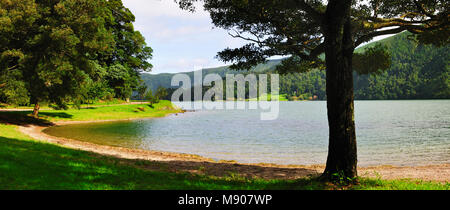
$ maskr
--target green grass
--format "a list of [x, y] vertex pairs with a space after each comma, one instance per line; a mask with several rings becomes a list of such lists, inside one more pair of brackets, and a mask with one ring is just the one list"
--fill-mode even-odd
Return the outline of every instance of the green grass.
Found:
[[[148, 104], [128, 105], [124, 105], [101, 107], [96, 107], [88, 109], [82, 109], [78, 110], [76, 109], [62, 110], [63, 111], [56, 110], [42, 111], [40, 115], [51, 121], [78, 121], [101, 120], [112, 120], [125, 119], [142, 118], [159, 117], [163, 117], [167, 115], [167, 114], [176, 113], [180, 111], [173, 108], [171, 102], [167, 101], [161, 101], [160, 103], [156, 104], [151, 108]], [[144, 109], [139, 111], [139, 108]]]
[[[113, 100], [101, 101], [96, 101], [90, 104], [83, 104], [79, 107], [84, 108], [86, 108], [94, 106], [116, 105], [121, 104], [127, 104], [127, 102], [123, 100], [117, 99], [111, 99]], [[34, 108], [34, 104], [31, 104], [27, 106], [12, 105], [8, 104], [4, 104], [0, 103], [0, 108], [3, 109], [32, 109]], [[41, 103], [41, 109], [53, 109], [50, 107], [52, 106], [47, 103]], [[69, 103], [68, 106], [70, 107], [74, 107], [74, 105], [73, 103]], [[139, 101], [131, 101], [134, 102], [141, 102]]]
[[[181, 112], [180, 110], [173, 108], [170, 101], [163, 101], [150, 107], [149, 104], [123, 105], [95, 107], [80, 109], [56, 110], [43, 110], [39, 112], [39, 117], [43, 120], [54, 122], [61, 121], [80, 121], [103, 120], [110, 120], [131, 119], [140, 118], [163, 117], [169, 114]], [[20, 112], [5, 112], [0, 114], [5, 118], [13, 119], [14, 118], [24, 118], [32, 112], [30, 111], [22, 111]]]
[[418, 180], [403, 179], [397, 180], [390, 180], [374, 179], [362, 178], [359, 185], [354, 186], [350, 189], [361, 190], [450, 190], [450, 183], [440, 183]]
[[[278, 101], [289, 101], [286, 94], [279, 94], [281, 95], [277, 95], [274, 97], [278, 97]], [[266, 94], [260, 97], [260, 98], [265, 97], [267, 97], [267, 100], [270, 101], [272, 97], [272, 95], [270, 94]], [[253, 98], [254, 99], [249, 99], [246, 101], [259, 101], [259, 98]]]
[[211, 176], [168, 172], [165, 163], [138, 160], [128, 160], [100, 155], [93, 153], [65, 148], [55, 145], [37, 142], [21, 133], [17, 130], [17, 126], [0, 124], [0, 189], [52, 189], [99, 190], [160, 189], [219, 190], [258, 190], [262, 189], [277, 190], [317, 190], [330, 189], [369, 190], [450, 190], [450, 184], [409, 180], [397, 180], [389, 181], [378, 179], [371, 179], [361, 178], [359, 185], [348, 186], [344, 187], [320, 182], [313, 178], [307, 178], [289, 181], [277, 180], [247, 179], [235, 174], [220, 178]]

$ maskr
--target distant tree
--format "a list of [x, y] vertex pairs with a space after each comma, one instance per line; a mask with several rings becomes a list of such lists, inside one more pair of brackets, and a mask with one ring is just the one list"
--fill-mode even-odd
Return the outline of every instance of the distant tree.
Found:
[[[216, 26], [230, 30], [231, 36], [244, 39], [251, 42], [238, 49], [226, 49], [218, 54], [219, 59], [228, 62], [236, 62], [232, 67], [239, 69], [247, 69], [273, 56], [292, 56], [284, 61], [283, 72], [303, 72], [315, 68], [326, 69], [326, 85], [329, 131], [329, 143], [328, 156], [323, 178], [332, 179], [338, 174], [350, 179], [357, 176], [357, 155], [354, 108], [353, 63], [355, 48], [377, 36], [395, 34], [406, 31], [416, 34], [419, 41], [428, 44], [443, 45], [449, 43], [450, 38], [449, 15], [450, 2], [442, 0], [352, 0], [245, 0], [177, 0], [182, 8], [194, 11], [194, 2], [204, 2], [204, 9], [210, 13], [212, 21]], [[386, 62], [373, 63], [372, 70], [386, 68]], [[379, 49], [373, 49], [373, 56], [385, 56]], [[368, 58], [364, 55], [359, 58]]]
[[145, 95], [145, 99], [149, 102], [151, 107], [153, 107], [153, 105], [159, 102], [159, 99], [154, 95], [153, 94], [152, 90], [150, 89], [149, 88]]
[[159, 86], [155, 94], [155, 95], [159, 101], [160, 100], [161, 100], [165, 98], [168, 94], [168, 92], [166, 88], [160, 86], [160, 88]]
[[160, 100], [167, 96], [168, 92], [166, 88], [162, 87], [158, 87], [158, 88], [154, 94], [153, 93], [151, 89], [149, 88], [145, 95], [145, 99], [150, 103], [150, 106], [154, 106], [153, 105], [160, 102]]
[[144, 98], [148, 88], [145, 84], [146, 83], [141, 83], [141, 85], [137, 88], [137, 92], [140, 100], [142, 101]]

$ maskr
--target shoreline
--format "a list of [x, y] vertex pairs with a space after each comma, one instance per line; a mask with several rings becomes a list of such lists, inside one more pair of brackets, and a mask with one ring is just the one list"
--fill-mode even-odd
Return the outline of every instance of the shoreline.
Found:
[[[283, 165], [267, 163], [240, 163], [233, 161], [218, 161], [197, 155], [168, 152], [145, 150], [110, 146], [97, 144], [71, 139], [51, 136], [43, 132], [43, 130], [52, 126], [45, 126], [29, 125], [27, 126], [18, 126], [18, 130], [39, 142], [55, 144], [61, 146], [72, 149], [87, 151], [103, 155], [132, 160], [143, 160], [159, 162], [163, 162], [171, 165], [172, 171], [177, 172], [185, 172], [201, 174], [207, 174], [215, 176], [225, 176], [231, 173], [237, 173], [248, 178], [279, 179], [296, 179], [319, 175], [323, 172], [325, 165]], [[450, 164], [442, 164], [438, 165], [412, 166], [397, 166], [385, 165], [362, 167], [358, 167], [358, 172], [360, 176], [369, 178], [396, 179], [408, 179], [428, 181], [435, 181], [445, 183], [450, 182]], [[127, 121], [147, 119], [153, 118], [136, 118], [134, 119], [110, 120], [70, 121], [53, 122], [54, 126], [59, 126], [76, 124]]]

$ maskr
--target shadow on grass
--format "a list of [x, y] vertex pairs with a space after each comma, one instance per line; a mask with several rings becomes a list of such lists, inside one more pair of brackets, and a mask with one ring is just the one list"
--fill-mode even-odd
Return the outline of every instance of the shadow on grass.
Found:
[[[168, 167], [168, 171], [173, 172], [186, 172], [205, 175], [219, 177], [233, 177], [233, 176], [246, 179], [274, 179], [291, 180], [295, 179], [299, 177], [313, 177], [320, 175], [317, 171], [305, 168], [289, 168], [275, 167], [260, 165], [251, 165], [228, 163], [206, 162], [184, 161], [168, 161], [164, 162]], [[145, 169], [153, 169], [145, 166], [146, 161], [142, 161]]]
[[[313, 179], [305, 178], [294, 180], [277, 180], [249, 179], [241, 177], [237, 175], [215, 176], [209, 172], [224, 170], [222, 172], [229, 170], [239, 173], [243, 167], [247, 170], [258, 172], [274, 172], [270, 168], [258, 166], [238, 166], [234, 164], [214, 163], [199, 163], [178, 161], [170, 162], [163, 162], [123, 159], [101, 155], [93, 153], [68, 149], [52, 145], [0, 137], [0, 161], [2, 165], [0, 169], [0, 189], [149, 189], [156, 190], [161, 189], [168, 190], [172, 189], [179, 190], [187, 189], [192, 190], [232, 190], [237, 189], [242, 190], [279, 189], [326, 189], [325, 185]], [[189, 171], [201, 170], [203, 166], [208, 175], [196, 174]]]
[[1, 112], [0, 113], [0, 123], [7, 124], [23, 126], [37, 125], [40, 126], [53, 126], [54, 124], [45, 118], [51, 117], [54, 118], [61, 118], [68, 119], [73, 117], [74, 116], [63, 112], [56, 113], [48, 112], [42, 112], [39, 114], [40, 118], [38, 119], [31, 116], [32, 111], [3, 111]]
[[63, 112], [53, 113], [55, 112], [40, 112], [39, 116], [40, 115], [42, 117], [48, 117], [57, 118], [55, 117], [60, 118], [69, 119], [73, 117], [74, 116]]
[[42, 126], [50, 126], [54, 125], [53, 123], [47, 120], [43, 119], [37, 119], [31, 116], [30, 117], [31, 113], [30, 111], [13, 111], [9, 112], [0, 112], [0, 123], [7, 124], [23, 126], [35, 125]]
[[79, 109], [85, 109], [94, 110], [98, 108], [96, 107], [82, 107]]

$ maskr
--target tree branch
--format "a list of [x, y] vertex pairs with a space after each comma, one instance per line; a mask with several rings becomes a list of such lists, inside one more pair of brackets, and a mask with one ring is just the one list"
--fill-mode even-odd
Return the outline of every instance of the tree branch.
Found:
[[406, 28], [402, 27], [397, 27], [399, 28], [389, 29], [390, 30], [375, 31], [371, 33], [364, 35], [357, 39], [357, 40], [355, 43], [355, 47], [356, 47], [365, 42], [367, 42], [373, 39], [374, 37], [379, 36], [385, 35], [396, 34], [404, 31], [407, 30]]
[[[395, 22], [405, 24], [417, 24], [424, 23], [432, 21], [431, 19], [423, 20], [419, 21], [407, 20], [403, 19], [409, 17], [414, 13], [403, 14], [400, 18], [388, 18], [388, 19], [376, 17], [367, 17], [366, 19], [373, 22], [366, 22], [369, 23], [375, 24], [380, 23], [390, 23]], [[420, 16], [420, 14], [419, 14], [415, 14], [413, 15]]]
[[257, 39], [254, 39], [247, 37], [242, 36], [239, 32], [233, 29], [233, 31], [237, 34], [233, 34], [229, 32], [228, 33], [231, 37], [235, 38], [239, 38], [247, 41], [254, 42], [260, 45], [261, 45], [265, 42], [261, 41], [256, 35]]
[[7, 70], [10, 70], [8, 71], [13, 70], [17, 68], [18, 68], [19, 65], [15, 65], [11, 67], [8, 67]]
[[320, 12], [314, 8], [304, 0], [297, 0], [297, 2], [302, 9], [310, 16], [314, 18], [318, 23], [322, 22], [322, 21], [324, 14]]
[[402, 32], [406, 30], [412, 33], [416, 34], [421, 33], [426, 31], [430, 31], [447, 26], [450, 24], [448, 22], [444, 22], [440, 24], [430, 25], [432, 26], [405, 24], [400, 24], [399, 27], [392, 29], [377, 31], [372, 32], [368, 34], [362, 36], [355, 42], [355, 46], [358, 46], [363, 43], [369, 41], [373, 38], [379, 36], [392, 34], [396, 34]]
[[318, 59], [316, 58], [321, 54], [325, 52], [325, 45], [326, 44], [322, 43], [321, 44], [317, 46], [310, 52], [309, 57], [314, 59]]

